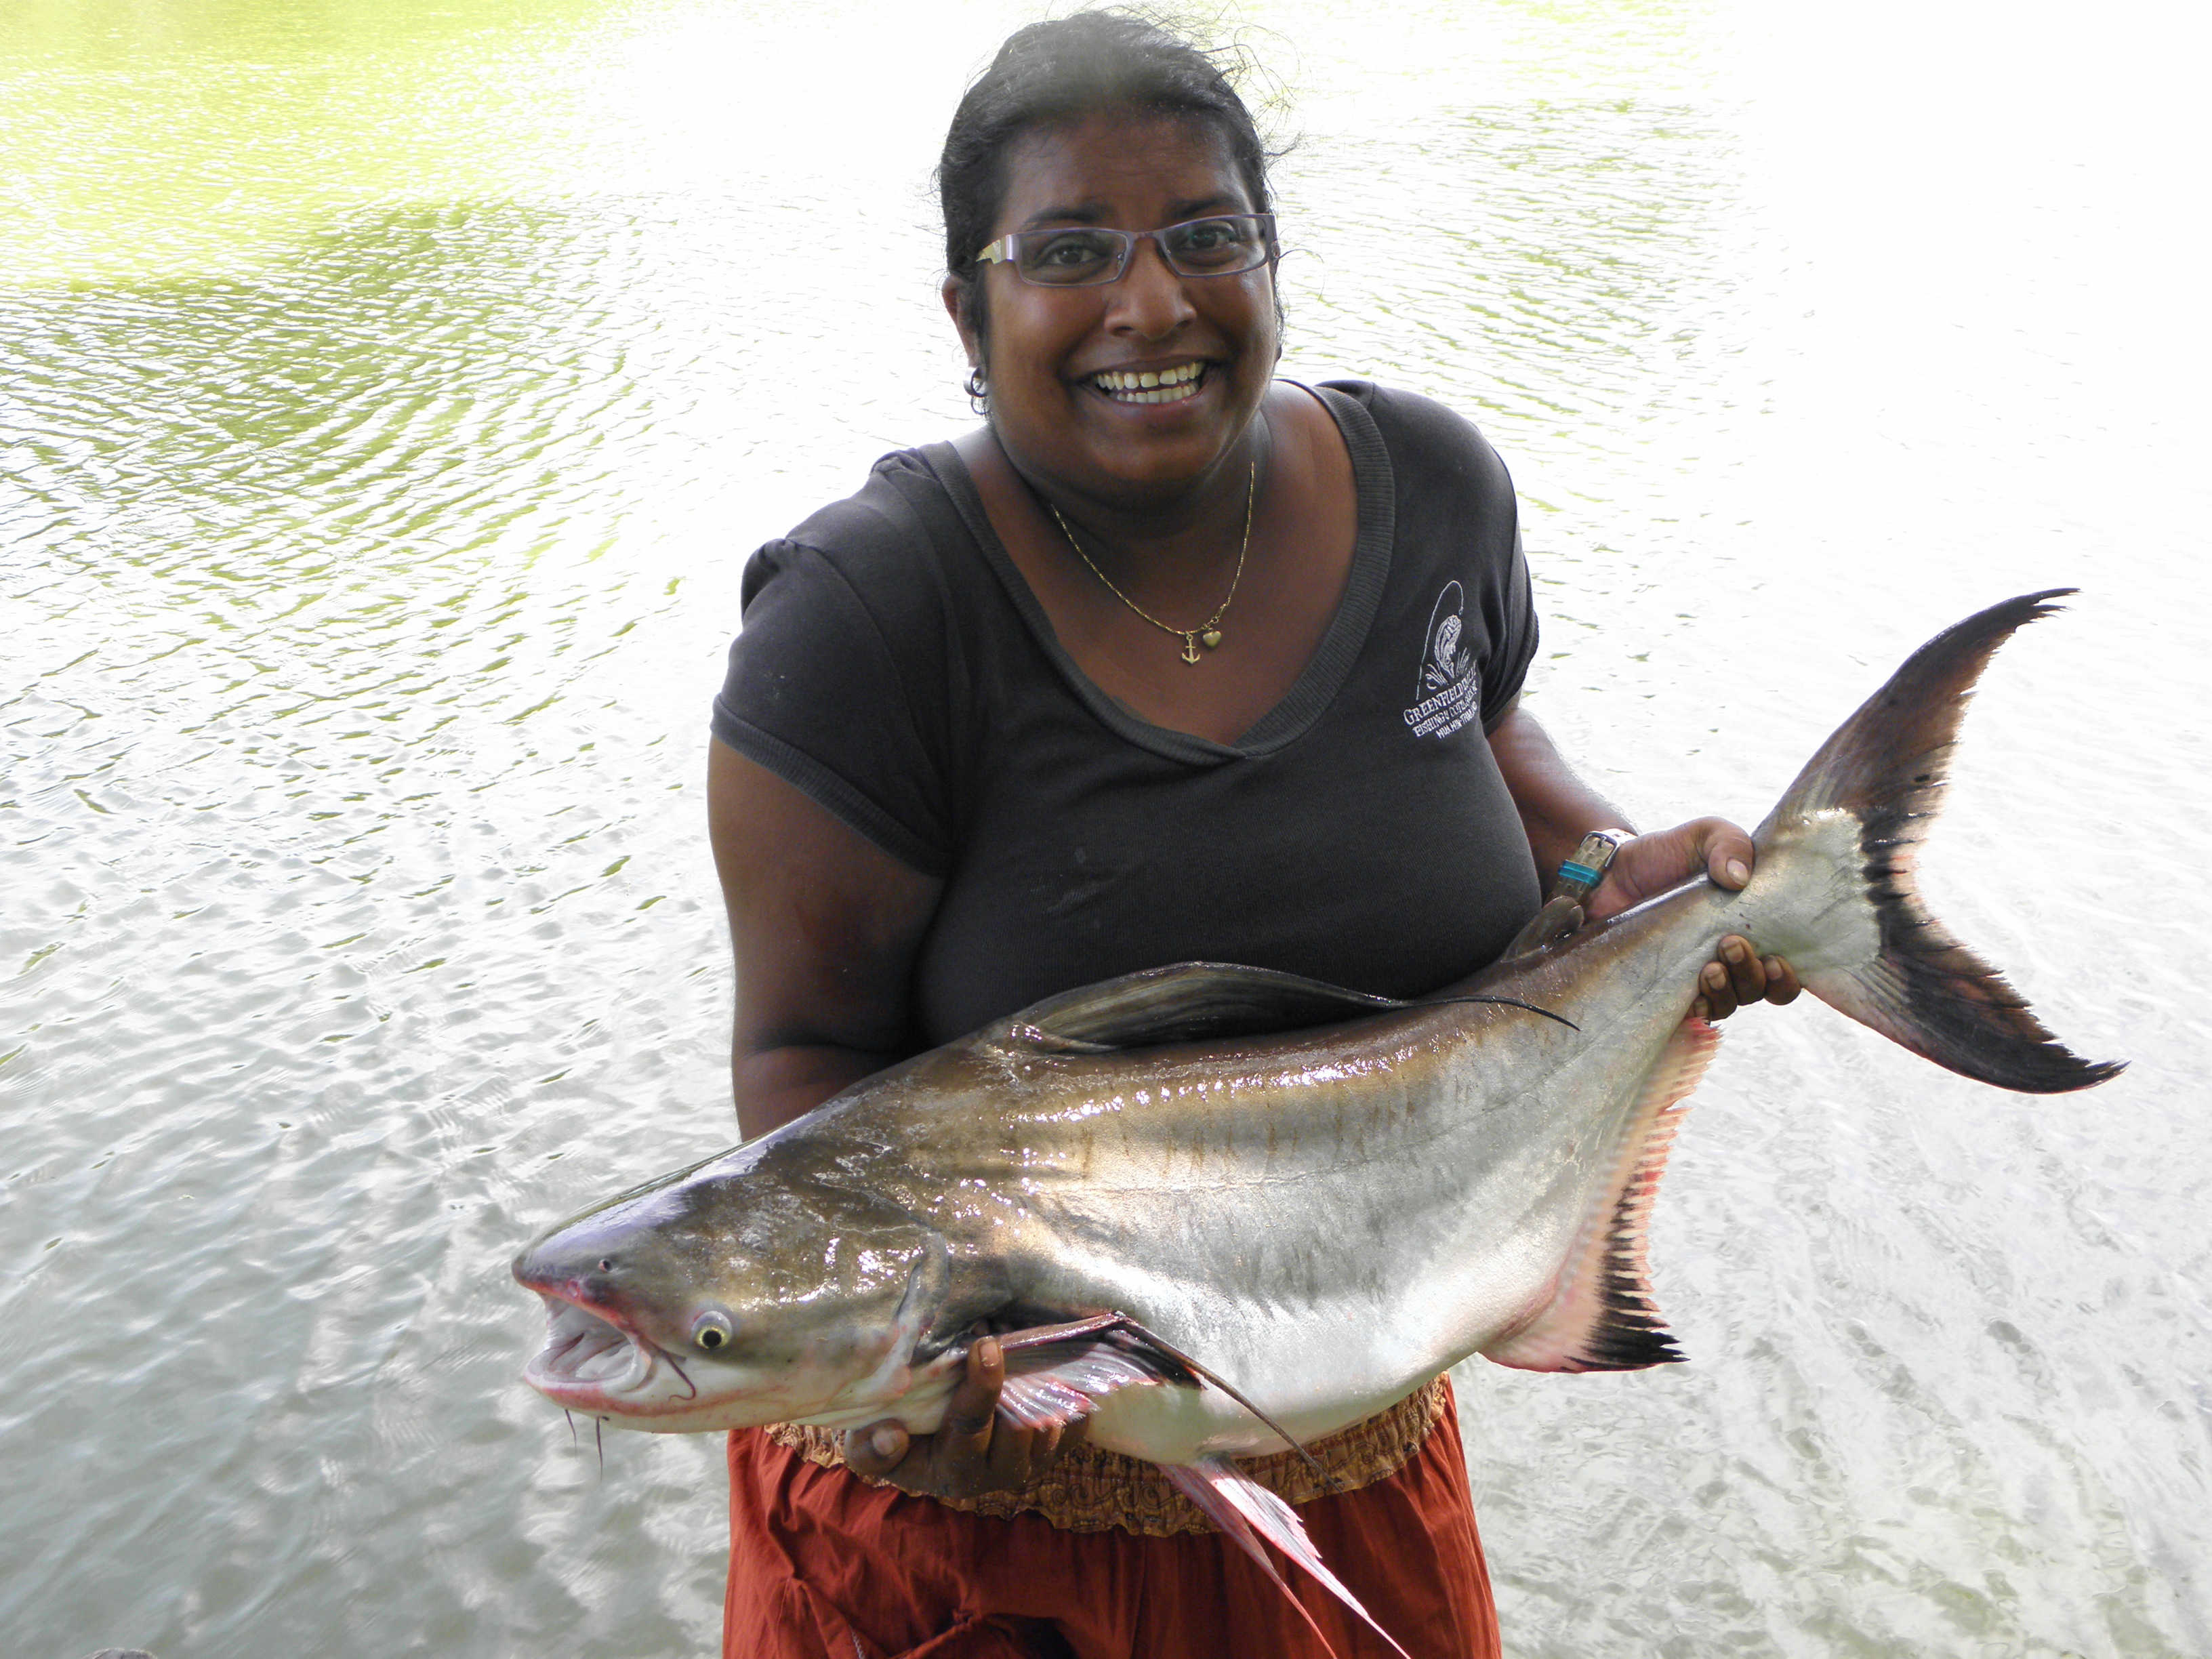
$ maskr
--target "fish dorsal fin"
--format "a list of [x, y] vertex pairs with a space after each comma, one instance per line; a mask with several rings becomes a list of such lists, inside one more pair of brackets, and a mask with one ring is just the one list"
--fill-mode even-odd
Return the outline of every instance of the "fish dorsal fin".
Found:
[[1719, 1031], [1695, 1018], [1679, 1026], [1645, 1077], [1628, 1125], [1613, 1176], [1601, 1189], [1542, 1307], [1501, 1342], [1483, 1351], [1488, 1358], [1510, 1367], [1541, 1371], [1626, 1370], [1681, 1361], [1684, 1357], [1658, 1316], [1649, 1281], [1647, 1244], [1650, 1212], [1687, 1097], [1701, 1078], [1719, 1043]]
[[1046, 999], [1015, 1014], [992, 1035], [1003, 1044], [1060, 1053], [1091, 1054], [1170, 1043], [1267, 1035], [1322, 1025], [1404, 1008], [1405, 1003], [1275, 970], [1227, 963], [1191, 963], [1140, 971]]

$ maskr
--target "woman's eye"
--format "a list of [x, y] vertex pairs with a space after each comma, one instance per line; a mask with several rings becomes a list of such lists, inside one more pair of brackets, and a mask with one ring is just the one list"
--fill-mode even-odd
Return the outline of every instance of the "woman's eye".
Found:
[[1243, 226], [1232, 219], [1197, 222], [1178, 228], [1170, 240], [1174, 258], [1187, 265], [1202, 267], [1226, 266], [1247, 260], [1248, 239]]
[[1099, 238], [1071, 235], [1054, 238], [1034, 246], [1027, 261], [1032, 267], [1066, 270], [1096, 264], [1106, 257], [1104, 246]]

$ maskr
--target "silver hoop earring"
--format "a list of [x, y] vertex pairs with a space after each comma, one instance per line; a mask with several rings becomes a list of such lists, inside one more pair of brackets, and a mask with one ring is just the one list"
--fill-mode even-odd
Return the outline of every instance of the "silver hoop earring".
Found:
[[963, 389], [974, 411], [980, 415], [988, 414], [988, 395], [987, 380], [980, 368], [972, 369], [964, 383]]

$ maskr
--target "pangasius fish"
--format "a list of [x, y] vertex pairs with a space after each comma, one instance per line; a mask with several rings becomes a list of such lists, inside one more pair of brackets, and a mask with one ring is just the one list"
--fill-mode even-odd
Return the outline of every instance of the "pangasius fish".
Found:
[[1915, 850], [1933, 819], [1966, 696], [1994, 650], [2021, 624], [2051, 611], [2053, 592], [1994, 605], [1925, 645], [1820, 749], [1756, 834], [1756, 872], [1738, 893], [1700, 879], [1595, 926], [1555, 904], [1510, 957], [1463, 984], [1409, 1005], [1247, 967], [1186, 963], [1062, 994], [860, 1083], [805, 1116], [719, 1157], [615, 1197], [549, 1231], [516, 1259], [515, 1276], [549, 1304], [551, 1332], [527, 1379], [559, 1404], [640, 1429], [682, 1432], [785, 1421], [934, 1430], [976, 1331], [1002, 1332], [1009, 1376], [1000, 1410], [1016, 1422], [1090, 1418], [1092, 1441], [1157, 1464], [1273, 1575], [1265, 1537], [1366, 1616], [1309, 1547], [1293, 1510], [1239, 1472], [1233, 1459], [1323, 1436], [1379, 1412], [1472, 1353], [1533, 1370], [1629, 1370], [1680, 1359], [1646, 1282], [1645, 1222], [1683, 1104], [1716, 1049], [1716, 1030], [1689, 1015], [1699, 969], [1729, 932], [1790, 959], [1813, 994], [1943, 1066], [2006, 1089], [2050, 1093], [2099, 1084], [2119, 1069], [2066, 1051], [1994, 970], [1934, 921], [1915, 890]]

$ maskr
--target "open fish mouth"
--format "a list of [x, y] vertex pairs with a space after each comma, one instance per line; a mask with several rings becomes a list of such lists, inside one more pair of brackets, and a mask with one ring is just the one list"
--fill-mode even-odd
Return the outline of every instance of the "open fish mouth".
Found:
[[573, 1302], [541, 1291], [548, 1308], [549, 1323], [545, 1346], [525, 1368], [525, 1381], [561, 1404], [584, 1408], [603, 1408], [641, 1389], [656, 1369], [656, 1351], [651, 1344]]

